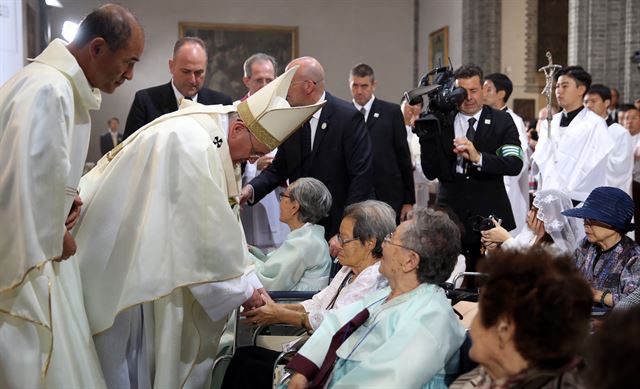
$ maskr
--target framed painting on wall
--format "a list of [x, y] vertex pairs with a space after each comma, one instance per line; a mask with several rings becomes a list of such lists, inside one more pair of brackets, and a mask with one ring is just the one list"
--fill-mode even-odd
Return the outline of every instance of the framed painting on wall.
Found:
[[446, 26], [429, 34], [428, 66], [429, 71], [435, 67], [448, 66], [448, 26]]
[[204, 86], [222, 92], [230, 96], [235, 100], [244, 96], [247, 90], [242, 81], [243, 75], [243, 63], [251, 55], [260, 52], [273, 56], [277, 63], [276, 75], [281, 74], [288, 63], [298, 56], [298, 27], [288, 26], [222, 24], [179, 22], [179, 34], [181, 38], [187, 36], [195, 36], [204, 40], [207, 46], [208, 62]]

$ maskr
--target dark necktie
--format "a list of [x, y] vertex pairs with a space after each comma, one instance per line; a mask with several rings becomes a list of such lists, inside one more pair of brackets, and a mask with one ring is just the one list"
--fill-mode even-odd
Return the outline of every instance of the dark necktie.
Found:
[[370, 314], [367, 308], [361, 311], [352, 319], [341, 328], [336, 333], [332, 338], [330, 345], [322, 365], [310, 384], [309, 389], [322, 388], [330, 376], [335, 364], [337, 357], [336, 353], [338, 349], [348, 337], [360, 327], [368, 318]]
[[186, 97], [184, 98], [192, 101], [194, 100], [194, 96], [190, 96], [192, 97]]
[[466, 137], [469, 141], [473, 142], [474, 138], [476, 132], [474, 128], [474, 123], [475, 125], [476, 119], [472, 117], [468, 119], [469, 126], [466, 133]]
[[309, 167], [310, 163], [311, 147], [311, 131], [309, 121], [306, 121], [300, 130], [301, 134], [301, 153], [302, 171], [302, 175], [305, 176], [308, 172]]
[[359, 111], [363, 116], [366, 122], [366, 110], [363, 106]]

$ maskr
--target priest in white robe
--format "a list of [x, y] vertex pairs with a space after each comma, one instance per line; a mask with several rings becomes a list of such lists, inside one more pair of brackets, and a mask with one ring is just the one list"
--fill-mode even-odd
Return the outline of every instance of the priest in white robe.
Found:
[[581, 202], [585, 200], [591, 191], [597, 187], [605, 185], [606, 181], [608, 155], [614, 147], [614, 142], [609, 134], [605, 120], [583, 106], [583, 97], [591, 84], [591, 76], [579, 66], [571, 66], [561, 69], [557, 74], [556, 98], [563, 110], [553, 116], [550, 133], [546, 120], [541, 124], [537, 146], [532, 158], [535, 164], [533, 170], [539, 169], [541, 180], [538, 190], [555, 189], [563, 191], [569, 195], [572, 200]]
[[237, 106], [206, 106], [185, 101], [178, 111], [162, 116], [139, 130], [103, 157], [92, 171], [82, 178], [80, 186], [85, 205], [77, 227], [76, 239], [79, 247], [76, 257], [80, 265], [87, 314], [108, 387], [172, 388], [209, 386], [216, 348], [228, 315], [233, 309], [259, 295], [256, 290], [262, 288], [254, 274], [248, 270], [248, 250], [236, 210], [239, 188], [237, 163], [256, 159], [272, 150], [324, 104], [290, 108], [285, 98], [294, 70], [292, 69]]
[[73, 254], [76, 245], [68, 230], [73, 228], [80, 203], [77, 191], [89, 144], [91, 125], [90, 110], [100, 109], [101, 91], [111, 93], [126, 80], [133, 77], [133, 66], [142, 54], [144, 43], [143, 31], [131, 13], [121, 6], [107, 4], [88, 15], [81, 24], [76, 38], [69, 44], [57, 38], [31, 63], [6, 82], [0, 89], [0, 216], [2, 223], [0, 234], [0, 388], [72, 387], [105, 387], [85, 314], [77, 264], [72, 259], [60, 262]]

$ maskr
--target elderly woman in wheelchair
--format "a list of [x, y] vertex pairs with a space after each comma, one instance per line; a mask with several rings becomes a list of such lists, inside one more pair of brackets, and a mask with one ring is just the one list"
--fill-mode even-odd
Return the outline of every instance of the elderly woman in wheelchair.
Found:
[[[303, 327], [307, 332], [316, 330], [330, 311], [345, 306], [362, 299], [379, 289], [386, 287], [387, 281], [379, 272], [382, 245], [385, 237], [395, 229], [395, 213], [390, 206], [380, 201], [370, 200], [349, 205], [345, 210], [337, 239], [341, 246], [337, 259], [342, 266], [329, 285], [311, 298], [299, 304], [276, 304], [267, 295], [263, 295], [266, 305], [243, 314], [246, 318], [243, 322], [255, 325], [264, 325], [280, 323]], [[270, 388], [272, 384], [273, 365], [280, 352], [252, 346], [237, 349], [224, 377], [223, 388]]]
[[380, 271], [389, 280], [389, 287], [378, 291], [357, 302], [330, 313], [286, 368], [295, 371], [288, 388], [356, 387], [363, 388], [379, 387], [408, 388], [445, 388], [445, 374], [458, 360], [458, 351], [464, 339], [464, 330], [452, 309], [443, 289], [437, 285], [448, 279], [460, 251], [460, 232], [446, 214], [425, 208], [414, 210], [413, 218], [397, 227], [396, 231], [385, 238]]
[[577, 357], [582, 342], [588, 335], [592, 301], [590, 288], [574, 265], [570, 255], [557, 256], [543, 247], [537, 246], [524, 251], [497, 251], [480, 263], [479, 269], [488, 276], [481, 289], [478, 312], [473, 321], [470, 330], [472, 345], [468, 355], [481, 366], [459, 377], [450, 387], [455, 389], [480, 388], [582, 388], [578, 369], [581, 360]]
[[324, 287], [328, 284], [331, 260], [326, 242], [324, 238], [324, 227], [316, 224], [321, 219], [327, 215], [332, 203], [331, 193], [322, 182], [314, 178], [305, 177], [297, 180], [290, 185], [285, 192], [280, 193], [280, 221], [287, 224], [291, 231], [281, 246], [274, 251], [266, 255], [256, 248], [250, 248], [255, 268], [255, 272], [266, 290], [291, 291], [316, 291]]

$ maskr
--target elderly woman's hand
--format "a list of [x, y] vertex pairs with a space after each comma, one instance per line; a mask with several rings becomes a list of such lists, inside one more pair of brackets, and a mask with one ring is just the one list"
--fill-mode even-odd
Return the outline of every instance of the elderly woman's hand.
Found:
[[481, 231], [481, 241], [485, 247], [489, 248], [493, 248], [507, 240], [511, 238], [511, 236], [508, 231], [499, 224], [496, 220], [492, 218], [492, 221], [496, 227], [489, 230]]
[[280, 317], [281, 307], [271, 299], [267, 293], [261, 293], [262, 300], [264, 301], [264, 305], [258, 308], [246, 311], [241, 314], [245, 319], [241, 320], [241, 323], [252, 325], [262, 325], [262, 326], [281, 322]]
[[309, 382], [307, 378], [303, 375], [300, 373], [295, 373], [289, 382], [288, 389], [303, 389], [308, 387], [309, 386]]

